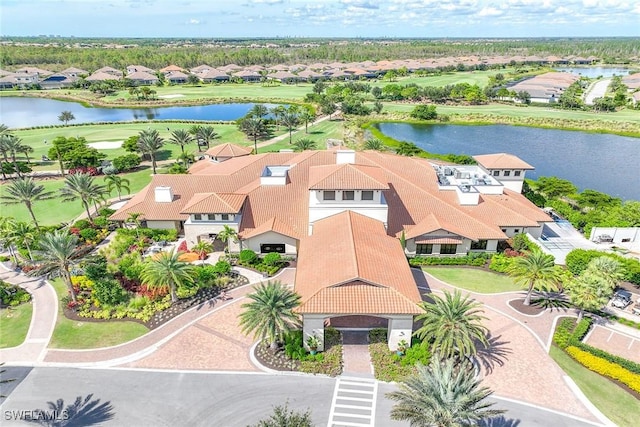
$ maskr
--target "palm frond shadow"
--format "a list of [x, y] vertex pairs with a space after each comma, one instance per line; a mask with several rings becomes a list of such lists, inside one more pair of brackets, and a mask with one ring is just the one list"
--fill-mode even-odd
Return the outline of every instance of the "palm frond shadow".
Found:
[[477, 351], [476, 357], [488, 373], [489, 375], [496, 366], [503, 366], [508, 359], [508, 355], [513, 352], [507, 347], [508, 341], [500, 341], [501, 335], [493, 338], [490, 333], [487, 336], [488, 346], [484, 347], [480, 345]]
[[502, 415], [497, 417], [496, 417], [479, 421], [478, 424], [479, 427], [516, 427], [520, 425], [520, 420], [510, 418], [508, 419]]
[[[84, 399], [79, 395], [73, 404], [65, 405], [64, 400], [59, 398], [56, 402], [48, 401], [48, 409], [37, 409], [32, 412], [43, 415], [25, 421], [47, 427], [81, 427], [95, 425], [111, 420], [114, 416], [113, 407], [110, 401], [101, 403], [100, 399], [96, 399], [92, 400], [94, 394], [89, 394]], [[57, 416], [51, 416], [52, 414]]]

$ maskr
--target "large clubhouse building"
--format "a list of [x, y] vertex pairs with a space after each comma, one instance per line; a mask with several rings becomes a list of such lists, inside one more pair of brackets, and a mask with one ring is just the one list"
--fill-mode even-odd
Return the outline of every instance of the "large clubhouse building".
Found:
[[229, 143], [211, 148], [208, 158], [193, 165], [187, 175], [154, 175], [151, 182], [110, 218], [124, 223], [132, 213], [140, 213], [149, 228], [174, 228], [184, 233], [189, 248], [202, 239], [214, 239], [226, 224], [238, 232], [239, 242], [228, 242], [231, 253], [249, 248], [259, 253], [277, 252], [298, 257], [295, 289], [303, 297], [299, 312], [303, 315], [305, 335], [320, 334], [327, 319], [349, 315], [378, 316], [389, 320], [389, 345], [393, 349], [401, 339], [410, 340], [413, 316], [419, 312], [420, 296], [405, 256], [456, 256], [475, 251], [496, 252], [498, 243], [518, 233], [527, 233], [539, 238], [544, 223], [552, 219], [520, 194], [526, 171], [534, 168], [517, 157], [507, 154], [475, 156], [478, 165], [449, 165], [418, 158], [373, 151], [337, 150], [269, 153], [252, 155], [244, 148]]

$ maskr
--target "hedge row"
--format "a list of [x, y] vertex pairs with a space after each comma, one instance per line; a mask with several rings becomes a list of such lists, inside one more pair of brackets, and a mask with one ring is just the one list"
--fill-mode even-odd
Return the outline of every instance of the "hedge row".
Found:
[[410, 266], [437, 265], [460, 265], [483, 266], [486, 264], [486, 260], [491, 256], [488, 254], [479, 253], [477, 254], [471, 254], [466, 256], [456, 257], [423, 257], [419, 256], [409, 259]]
[[591, 371], [621, 382], [633, 390], [640, 393], [640, 375], [632, 372], [617, 364], [596, 356], [575, 346], [569, 346], [565, 350], [571, 357]]

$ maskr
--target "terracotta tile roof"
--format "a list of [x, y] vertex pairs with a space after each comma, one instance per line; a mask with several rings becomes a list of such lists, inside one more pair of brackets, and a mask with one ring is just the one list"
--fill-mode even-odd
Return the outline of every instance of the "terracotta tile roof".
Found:
[[297, 234], [285, 223], [281, 221], [274, 217], [273, 217], [268, 220], [257, 227], [252, 229], [245, 229], [241, 234], [240, 232], [240, 237], [244, 239], [248, 239], [252, 237], [257, 236], [266, 232], [272, 231], [282, 235], [294, 238], [298, 238]]
[[358, 189], [375, 190], [384, 190], [389, 188], [384, 172], [381, 168], [347, 163], [347, 164], [315, 166], [309, 169], [309, 190], [354, 190]]
[[440, 230], [448, 231], [473, 240], [478, 240], [463, 229], [451, 224], [447, 221], [436, 217], [435, 214], [431, 213], [419, 223], [414, 226], [409, 228], [405, 233], [405, 238], [410, 239], [418, 237], [422, 235], [434, 232]]
[[356, 308], [358, 313], [414, 313], [418, 308], [415, 304], [422, 300], [402, 249], [397, 239], [387, 235], [384, 225], [379, 221], [351, 211], [346, 211], [315, 222], [313, 230], [313, 234], [302, 239], [299, 248], [295, 285], [295, 290], [303, 297], [299, 312], [353, 313]]
[[186, 204], [180, 213], [186, 214], [201, 213], [239, 213], [247, 196], [243, 194], [225, 193], [196, 193]]
[[503, 153], [496, 154], [478, 155], [473, 157], [478, 163], [488, 169], [527, 169], [531, 170], [535, 168], [514, 155]]
[[233, 144], [229, 143], [223, 143], [210, 148], [205, 153], [213, 157], [231, 157], [242, 156], [246, 155], [251, 154], [252, 150], [248, 148]]

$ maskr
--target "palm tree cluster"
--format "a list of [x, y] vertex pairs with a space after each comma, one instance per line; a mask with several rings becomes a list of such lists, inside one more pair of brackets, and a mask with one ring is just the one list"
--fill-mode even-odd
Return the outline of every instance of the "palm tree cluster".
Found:
[[30, 164], [29, 153], [33, 152], [33, 147], [23, 143], [22, 139], [9, 132], [8, 128], [5, 124], [0, 124], [0, 152], [1, 156], [0, 161], [0, 170], [4, 179], [6, 179], [8, 174], [16, 173], [18, 177], [21, 177], [23, 172], [31, 171], [24, 163], [17, 160], [17, 154], [24, 154], [27, 160]]
[[508, 270], [508, 274], [514, 278], [515, 282], [527, 287], [527, 293], [523, 303], [525, 305], [531, 305], [531, 297], [534, 290], [541, 289], [553, 290], [558, 288], [561, 278], [560, 271], [555, 265], [553, 256], [546, 254], [539, 250], [532, 250], [521, 257], [517, 257]]
[[585, 310], [590, 311], [600, 310], [608, 301], [611, 297], [616, 286], [623, 276], [623, 266], [616, 260], [607, 256], [601, 256], [591, 260], [584, 271], [578, 276], [569, 281], [566, 288], [570, 301], [579, 309], [578, 320], [582, 318]]

